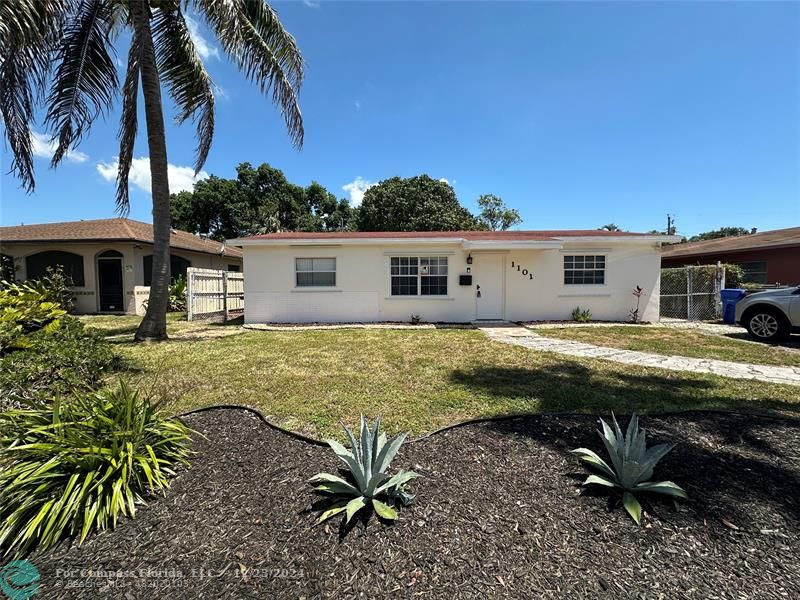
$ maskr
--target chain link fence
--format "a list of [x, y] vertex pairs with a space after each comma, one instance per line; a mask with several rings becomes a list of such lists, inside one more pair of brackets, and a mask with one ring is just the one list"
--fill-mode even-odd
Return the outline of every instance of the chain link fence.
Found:
[[661, 269], [660, 314], [661, 318], [668, 318], [694, 321], [707, 320], [717, 320], [721, 318], [721, 305], [720, 290], [724, 288], [725, 278], [725, 268], [720, 265], [705, 265]]

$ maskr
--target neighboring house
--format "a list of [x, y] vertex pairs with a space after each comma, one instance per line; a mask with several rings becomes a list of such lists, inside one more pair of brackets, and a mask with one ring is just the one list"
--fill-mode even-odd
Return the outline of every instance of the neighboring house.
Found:
[[800, 227], [795, 227], [746, 235], [664, 246], [662, 250], [662, 267], [677, 267], [687, 265], [699, 265], [714, 264], [718, 262], [737, 264], [745, 271], [745, 282], [760, 284], [777, 284], [791, 285], [800, 284]]
[[[152, 270], [153, 238], [152, 224], [123, 218], [0, 227], [0, 250], [5, 262], [13, 262], [14, 274], [17, 280], [31, 279], [43, 275], [48, 267], [60, 265], [72, 280], [76, 297], [76, 312], [83, 313], [109, 312], [114, 313], [142, 313], [142, 303], [148, 296]], [[174, 278], [185, 273], [188, 266], [237, 271], [242, 267], [242, 251], [212, 240], [204, 239], [184, 231], [171, 230], [171, 273]]]
[[241, 246], [245, 256], [245, 323], [286, 322], [359, 322], [408, 321], [413, 313], [430, 322], [469, 322], [475, 320], [520, 320], [569, 319], [575, 305], [590, 309], [594, 319], [627, 320], [636, 302], [631, 290], [639, 284], [645, 291], [640, 312], [642, 319], [657, 322], [659, 315], [660, 244], [678, 239], [660, 235], [597, 231], [468, 231], [464, 232], [402, 232], [278, 233], [231, 240], [227, 244]]

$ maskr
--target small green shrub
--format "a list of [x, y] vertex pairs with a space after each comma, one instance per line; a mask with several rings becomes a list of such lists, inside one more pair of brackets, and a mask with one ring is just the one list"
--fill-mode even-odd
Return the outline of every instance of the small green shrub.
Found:
[[741, 266], [736, 264], [724, 264], [723, 266], [725, 270], [725, 287], [729, 289], [740, 288], [744, 287], [745, 283], [745, 273]]
[[0, 409], [23, 406], [44, 406], [55, 397], [70, 394], [74, 391], [89, 391], [99, 387], [104, 377], [122, 366], [122, 360], [114, 351], [112, 345], [104, 339], [101, 332], [85, 328], [77, 318], [63, 317], [60, 327], [54, 332], [38, 331], [27, 336], [28, 347], [11, 352], [0, 358]]
[[71, 288], [73, 285], [72, 279], [64, 273], [62, 267], [59, 266], [55, 267], [47, 267], [45, 275], [36, 279], [26, 280], [26, 285], [37, 291], [45, 300], [59, 304], [61, 308], [71, 313], [75, 306], [75, 297]]
[[603, 433], [598, 432], [611, 460], [611, 467], [593, 451], [585, 448], [579, 448], [572, 451], [593, 468], [600, 472], [603, 476], [591, 475], [585, 480], [584, 485], [594, 484], [623, 490], [623, 504], [626, 510], [639, 525], [641, 520], [641, 506], [635, 496], [636, 492], [647, 492], [658, 493], [684, 499], [688, 498], [686, 492], [671, 481], [650, 481], [655, 466], [664, 456], [674, 448], [674, 444], [659, 444], [647, 450], [646, 445], [646, 434], [644, 429], [640, 429], [637, 415], [633, 414], [624, 436], [616, 419], [612, 412], [613, 429], [601, 418]]
[[420, 323], [421, 318], [419, 314], [414, 314], [412, 313], [410, 317], [410, 322], [415, 325]]
[[52, 297], [49, 291], [40, 289], [36, 284], [20, 283], [12, 283], [4, 281], [0, 283], [0, 356], [18, 349], [30, 347], [31, 343], [30, 334], [41, 331], [48, 336], [53, 333], [61, 326], [61, 320], [68, 313]]
[[590, 309], [582, 309], [579, 305], [572, 310], [571, 316], [571, 320], [578, 322], [587, 322], [591, 321], [592, 314]]
[[169, 291], [169, 301], [168, 310], [171, 312], [185, 312], [187, 308], [186, 303], [186, 279], [183, 277], [178, 277], [170, 284]]
[[148, 493], [166, 493], [176, 465], [188, 465], [190, 430], [180, 420], [162, 417], [156, 405], [121, 383], [117, 389], [101, 393], [81, 394], [54, 403], [50, 409], [14, 410], [0, 414], [0, 550], [4, 554], [23, 554], [34, 549], [45, 550], [66, 536], [76, 536], [81, 543], [91, 531], [114, 527], [120, 515], [134, 517], [137, 504], [143, 503]]
[[400, 471], [392, 477], [386, 472], [406, 437], [405, 432], [389, 440], [380, 430], [380, 416], [376, 419], [373, 429], [369, 428], [365, 417], [361, 415], [360, 440], [356, 441], [351, 431], [344, 426], [345, 433], [350, 443], [350, 451], [336, 440], [326, 440], [336, 455], [346, 466], [347, 478], [327, 473], [320, 473], [309, 480], [315, 491], [330, 496], [332, 502], [319, 517], [318, 524], [345, 511], [345, 523], [349, 523], [353, 516], [362, 509], [370, 505], [381, 518], [394, 521], [398, 516], [395, 508], [398, 504], [409, 505], [415, 497], [404, 489], [408, 482], [419, 475], [412, 471]]

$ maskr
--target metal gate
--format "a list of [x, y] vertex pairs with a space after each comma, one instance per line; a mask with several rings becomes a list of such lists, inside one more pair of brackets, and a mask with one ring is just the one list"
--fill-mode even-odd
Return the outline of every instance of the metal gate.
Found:
[[721, 318], [721, 305], [720, 290], [724, 288], [725, 276], [724, 266], [718, 265], [704, 265], [661, 269], [660, 294], [660, 317], [665, 318], [681, 319], [693, 321], [698, 320], [716, 320]]
[[187, 284], [186, 293], [187, 317], [189, 321], [198, 320], [228, 320], [242, 315], [244, 310], [244, 275], [240, 272], [225, 271], [188, 267], [187, 272]]

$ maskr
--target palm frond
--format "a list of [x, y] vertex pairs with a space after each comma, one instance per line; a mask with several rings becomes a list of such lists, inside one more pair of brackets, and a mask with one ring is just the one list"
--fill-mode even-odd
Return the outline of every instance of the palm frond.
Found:
[[109, 38], [113, 24], [114, 12], [111, 3], [104, 0], [81, 0], [69, 16], [63, 32], [63, 38], [56, 59], [57, 66], [47, 101], [48, 107], [45, 124], [54, 130], [58, 145], [52, 159], [52, 166], [58, 165], [65, 155], [83, 136], [97, 117], [110, 107], [118, 85], [116, 67], [111, 55], [114, 51]]
[[0, 2], [0, 111], [6, 134], [13, 156], [11, 170], [21, 181], [24, 188], [31, 193], [35, 185], [30, 125], [34, 119], [34, 105], [37, 98], [42, 95], [47, 75], [50, 71], [52, 55], [59, 42], [65, 13], [65, 4], [63, 0], [20, 0], [16, 2]]
[[265, 95], [271, 94], [273, 102], [281, 111], [294, 146], [302, 147], [304, 134], [303, 120], [297, 96], [302, 82], [304, 65], [303, 59], [295, 40], [284, 28], [274, 10], [263, 0], [193, 0], [195, 6], [205, 18], [225, 51], [250, 80], [256, 84]]
[[153, 23], [153, 38], [157, 59], [158, 69], [162, 82], [168, 87], [170, 94], [180, 111], [177, 117], [178, 124], [193, 116], [196, 126], [198, 143], [194, 167], [197, 174], [206, 161], [211, 146], [214, 130], [214, 99], [212, 81], [196, 51], [183, 16], [179, 9], [172, 11], [161, 9], [154, 12]]
[[116, 201], [117, 212], [124, 215], [129, 212], [129, 189], [128, 180], [134, 152], [134, 147], [138, 126], [137, 107], [140, 71], [139, 65], [141, 50], [140, 36], [133, 30], [129, 51], [126, 76], [122, 90], [122, 111], [119, 130], [120, 146], [118, 165]]

